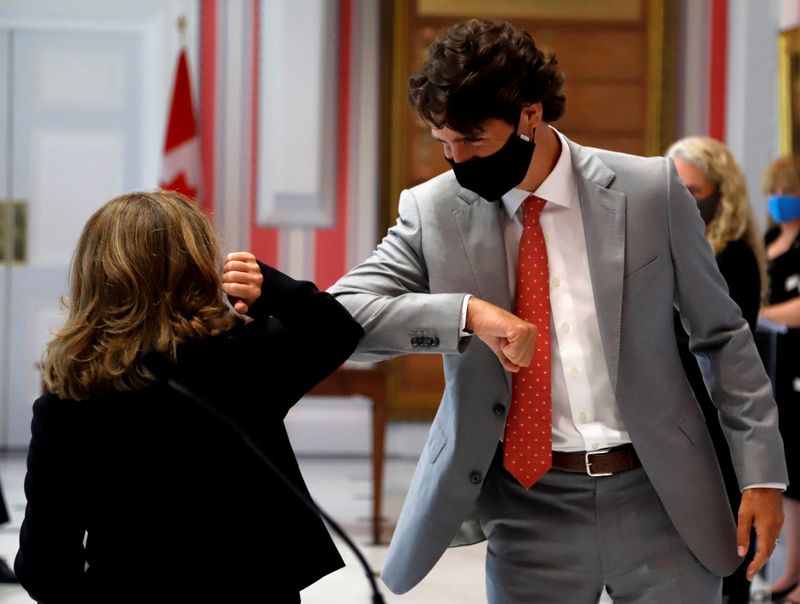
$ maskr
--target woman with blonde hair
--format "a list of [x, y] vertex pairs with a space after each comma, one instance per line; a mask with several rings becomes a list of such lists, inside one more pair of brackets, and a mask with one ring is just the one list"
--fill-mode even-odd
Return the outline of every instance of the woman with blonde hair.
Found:
[[746, 320], [754, 328], [761, 303], [766, 301], [769, 284], [767, 274], [765, 253], [760, 230], [752, 211], [745, 178], [739, 165], [728, 148], [720, 142], [710, 137], [687, 137], [676, 142], [668, 149], [667, 156], [672, 158], [682, 181], [697, 202], [700, 214], [706, 226], [705, 233], [715, 255], [721, 271], [731, 289], [731, 296], [739, 305]]
[[[142, 363], [142, 354], [153, 348], [175, 360], [173, 379], [198, 394], [234, 422], [304, 492], [305, 486], [283, 424], [285, 413], [310, 388], [345, 361], [364, 332], [332, 297], [260, 263], [249, 253], [229, 254], [223, 270], [215, 234], [204, 214], [185, 197], [168, 192], [126, 194], [107, 203], [86, 224], [73, 259], [67, 321], [46, 348], [44, 373], [49, 392], [35, 402], [25, 488], [28, 502], [15, 567], [21, 582], [35, 600], [47, 602], [300, 602], [299, 590], [343, 564], [320, 518], [306, 509], [228, 426], [177, 391], [157, 382]], [[228, 294], [251, 320], [233, 312], [224, 300]]]
[[[768, 285], [764, 250], [759, 230], [751, 209], [745, 179], [738, 164], [726, 146], [714, 139], [706, 137], [690, 137], [679, 140], [670, 147], [667, 154], [674, 162], [680, 178], [697, 202], [700, 215], [705, 224], [706, 237], [714, 253], [721, 273], [728, 285], [730, 296], [739, 306], [751, 329], [755, 329], [760, 305], [766, 296]], [[676, 336], [685, 372], [705, 416], [720, 464], [733, 514], [737, 514], [741, 499], [741, 493], [733, 467], [729, 448], [720, 426], [718, 412], [710, 399], [696, 360], [689, 348], [689, 339], [676, 314]], [[729, 604], [746, 604], [750, 599], [750, 586], [746, 576], [746, 569], [754, 555], [753, 538], [750, 551], [735, 572], [723, 580], [723, 592], [728, 598]], [[704, 292], [695, 292], [699, 297]]]
[[778, 335], [776, 359], [775, 388], [781, 429], [783, 433], [790, 484], [783, 497], [785, 523], [784, 532], [785, 565], [783, 573], [772, 585], [774, 601], [785, 595], [787, 602], [800, 602], [800, 448], [795, 432], [800, 422], [800, 367], [797, 360], [800, 355], [800, 156], [787, 156], [776, 160], [768, 166], [764, 179], [764, 191], [769, 195], [768, 208], [773, 224], [766, 236], [768, 267], [771, 283], [769, 303], [762, 311], [762, 316], [770, 320], [788, 326], [788, 333]]

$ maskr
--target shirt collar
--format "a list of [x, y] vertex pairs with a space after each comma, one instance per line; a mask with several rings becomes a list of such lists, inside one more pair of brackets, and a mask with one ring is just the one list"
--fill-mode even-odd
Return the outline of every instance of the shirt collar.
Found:
[[533, 194], [553, 204], [566, 208], [571, 207], [575, 196], [575, 185], [570, 150], [565, 137], [556, 129], [549, 126], [559, 138], [561, 145], [561, 151], [555, 166], [545, 179], [533, 193], [520, 189], [513, 189], [502, 196], [502, 202], [510, 218], [513, 218], [525, 199]]

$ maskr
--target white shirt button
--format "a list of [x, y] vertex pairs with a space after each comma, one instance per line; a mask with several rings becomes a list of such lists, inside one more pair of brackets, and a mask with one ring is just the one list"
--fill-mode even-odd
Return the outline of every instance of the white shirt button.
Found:
[[570, 327], [569, 323], [566, 323], [562, 324], [562, 331], [565, 333], [569, 333], [570, 329]]
[[585, 412], [581, 412], [579, 416], [580, 421], [584, 423], [587, 422], [588, 417], [586, 413]]
[[579, 372], [577, 368], [573, 368], [570, 370], [570, 374], [574, 377], [577, 377], [579, 374]]
[[596, 443], [592, 445], [592, 449], [595, 450], [599, 448], [599, 444]]
[[551, 282], [552, 286], [555, 287], [559, 287], [561, 283], [559, 279], [557, 278], [553, 278]]

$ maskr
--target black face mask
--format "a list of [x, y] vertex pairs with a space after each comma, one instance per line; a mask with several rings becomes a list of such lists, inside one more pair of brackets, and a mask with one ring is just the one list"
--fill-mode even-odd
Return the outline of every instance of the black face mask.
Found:
[[453, 169], [456, 179], [461, 186], [476, 193], [486, 200], [493, 202], [499, 200], [501, 196], [520, 184], [525, 177], [530, 166], [535, 147], [535, 142], [522, 135], [516, 135], [516, 125], [509, 139], [501, 149], [486, 157], [476, 157], [463, 162], [456, 163], [451, 158], [446, 158]]
[[702, 218], [706, 226], [712, 221], [717, 212], [720, 200], [720, 193], [716, 189], [713, 193], [704, 198], [695, 198]]

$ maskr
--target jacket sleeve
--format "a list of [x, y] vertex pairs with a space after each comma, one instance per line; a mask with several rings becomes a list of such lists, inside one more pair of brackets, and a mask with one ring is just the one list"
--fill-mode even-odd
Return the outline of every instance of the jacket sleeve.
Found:
[[[470, 339], [460, 336], [460, 314], [465, 295], [461, 293], [431, 293], [422, 241], [423, 226], [418, 202], [412, 191], [406, 190], [400, 196], [398, 220], [370, 257], [343, 277], [329, 290], [353, 315], [365, 329], [366, 334], [359, 345], [355, 359], [369, 361], [411, 353], [458, 353], [463, 351]], [[435, 339], [436, 345], [428, 347], [415, 346], [418, 337]]]
[[86, 528], [82, 520], [79, 498], [82, 491], [79, 477], [81, 465], [76, 452], [76, 434], [70, 429], [74, 424], [72, 401], [62, 401], [53, 395], [46, 395], [36, 401], [33, 408], [32, 433], [27, 460], [27, 471], [24, 488], [27, 500], [25, 516], [20, 533], [20, 546], [15, 562], [15, 571], [22, 585], [34, 600], [47, 604], [80, 602], [86, 558], [83, 543]]
[[782, 439], [778, 430], [778, 414], [770, 383], [758, 354], [748, 325], [737, 306], [728, 295], [728, 289], [704, 236], [702, 222], [697, 219], [696, 203], [681, 183], [673, 163], [668, 161], [668, 209], [670, 250], [674, 268], [676, 295], [675, 301], [684, 328], [689, 335], [689, 347], [698, 360], [702, 376], [712, 401], [719, 411], [721, 425], [728, 443], [740, 488], [762, 483], [788, 483]]
[[352, 353], [363, 334], [363, 329], [330, 294], [319, 291], [312, 282], [295, 280], [273, 268], [259, 263], [264, 278], [261, 297], [251, 306], [248, 315], [255, 321], [245, 326], [239, 344], [245, 348], [245, 354], [255, 362], [254, 371], [261, 367], [261, 374], [266, 376], [265, 391], [280, 404], [283, 414], [309, 390], [344, 363]]

